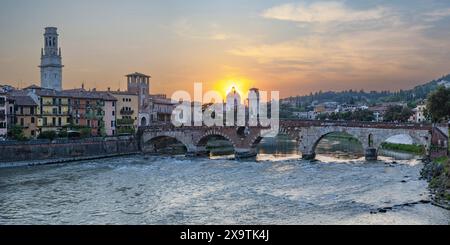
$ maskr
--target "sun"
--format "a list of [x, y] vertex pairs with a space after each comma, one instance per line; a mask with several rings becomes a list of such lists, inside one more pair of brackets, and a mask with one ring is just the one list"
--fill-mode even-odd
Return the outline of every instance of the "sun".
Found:
[[242, 98], [246, 98], [249, 90], [250, 90], [251, 86], [251, 81], [247, 79], [239, 78], [229, 78], [218, 81], [213, 88], [220, 93], [224, 98], [233, 90], [233, 88], [240, 94]]

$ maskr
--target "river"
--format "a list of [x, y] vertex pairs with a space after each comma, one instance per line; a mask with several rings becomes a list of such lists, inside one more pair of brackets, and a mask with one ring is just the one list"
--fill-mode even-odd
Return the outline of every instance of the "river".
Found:
[[[397, 164], [391, 164], [393, 159], [384, 157], [378, 162], [368, 163], [358, 156], [346, 158], [342, 152], [331, 155], [318, 154], [318, 162], [301, 161], [295, 148], [283, 139], [284, 143], [264, 142], [257, 161], [235, 161], [224, 157], [191, 159], [181, 156], [146, 156], [140, 155], [55, 165], [0, 169], [0, 224], [446, 224], [450, 224], [450, 211], [423, 202], [430, 199], [427, 183], [419, 178], [422, 165], [417, 159], [397, 160]], [[337, 145], [331, 140], [324, 142], [325, 148]]]

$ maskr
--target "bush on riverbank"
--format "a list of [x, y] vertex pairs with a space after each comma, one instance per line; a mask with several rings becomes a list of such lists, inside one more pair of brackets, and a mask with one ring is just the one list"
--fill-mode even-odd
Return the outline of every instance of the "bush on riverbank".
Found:
[[53, 140], [58, 136], [56, 131], [44, 131], [39, 134], [38, 139], [46, 139]]
[[443, 157], [430, 162], [426, 163], [422, 172], [422, 177], [429, 181], [429, 186], [434, 193], [436, 201], [450, 208], [450, 159], [447, 157]]
[[421, 155], [425, 154], [425, 149], [423, 146], [417, 145], [402, 144], [388, 143], [386, 142], [382, 144], [382, 148], [388, 150], [399, 151], [409, 153], [413, 153], [417, 155]]

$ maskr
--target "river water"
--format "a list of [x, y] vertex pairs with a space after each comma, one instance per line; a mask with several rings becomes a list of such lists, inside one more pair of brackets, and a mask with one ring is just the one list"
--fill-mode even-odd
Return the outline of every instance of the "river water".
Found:
[[[403, 205], [430, 199], [427, 183], [419, 178], [419, 173], [422, 166], [418, 160], [397, 160], [397, 164], [391, 164], [392, 158], [382, 158], [379, 162], [367, 163], [361, 158], [342, 158], [346, 154], [319, 155], [317, 162], [301, 161], [295, 148], [281, 144], [282, 150], [273, 146], [273, 142], [266, 142], [260, 151], [257, 161], [242, 162], [220, 157], [212, 159], [200, 158], [193, 159], [180, 156], [132, 156], [47, 166], [0, 169], [0, 224], [446, 224], [450, 224], [450, 211], [428, 204]], [[375, 212], [381, 208], [387, 208], [385, 213]], [[324, 143], [329, 146], [334, 142]]]

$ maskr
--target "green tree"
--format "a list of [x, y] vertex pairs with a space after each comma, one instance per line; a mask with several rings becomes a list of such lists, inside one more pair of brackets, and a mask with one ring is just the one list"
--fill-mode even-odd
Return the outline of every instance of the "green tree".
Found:
[[87, 138], [91, 136], [91, 128], [87, 127], [82, 128], [80, 130], [80, 134], [82, 138]]
[[68, 133], [67, 129], [63, 129], [58, 133], [58, 137], [63, 138], [67, 138], [68, 137]]
[[413, 111], [410, 108], [401, 106], [399, 105], [389, 106], [384, 116], [385, 121], [390, 122], [407, 122], [409, 118], [413, 115]]
[[38, 139], [45, 139], [54, 140], [57, 136], [57, 135], [56, 131], [44, 131], [39, 134]]
[[17, 125], [13, 125], [8, 131], [8, 137], [14, 140], [23, 141], [25, 141], [29, 139], [24, 135], [23, 128], [21, 126]]
[[446, 88], [442, 86], [435, 91], [430, 94], [427, 101], [427, 111], [433, 122], [437, 122], [446, 121], [450, 119], [450, 88]]

